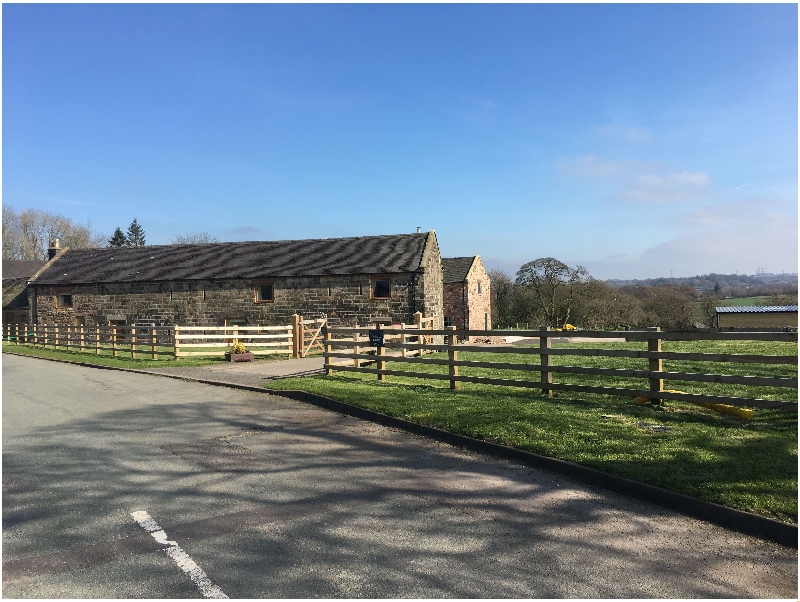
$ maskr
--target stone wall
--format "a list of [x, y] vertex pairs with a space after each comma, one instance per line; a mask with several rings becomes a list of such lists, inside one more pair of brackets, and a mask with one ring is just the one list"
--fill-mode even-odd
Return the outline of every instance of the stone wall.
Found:
[[491, 329], [491, 310], [490, 279], [479, 257], [472, 266], [465, 282], [447, 283], [443, 285], [443, 303], [444, 315], [450, 318], [453, 325], [459, 329], [480, 330]]
[[466, 329], [467, 304], [466, 295], [466, 283], [462, 282], [456, 282], [454, 283], [445, 283], [443, 287], [443, 305], [444, 315], [450, 319], [452, 325], [460, 329]]
[[[491, 329], [491, 308], [490, 279], [479, 257], [472, 268], [469, 275], [467, 284], [468, 316], [468, 329], [477, 330]], [[480, 283], [480, 293], [477, 291]]]
[[[224, 325], [226, 319], [245, 319], [247, 324], [279, 325], [291, 323], [291, 314], [298, 313], [307, 318], [315, 318], [326, 313], [331, 325], [351, 326], [368, 324], [372, 317], [389, 317], [396, 323], [413, 323], [413, 313], [420, 307], [425, 315], [438, 315], [441, 323], [441, 268], [437, 249], [436, 262], [430, 261], [424, 272], [416, 274], [392, 274], [390, 299], [371, 299], [371, 283], [369, 275], [286, 278], [274, 279], [274, 303], [255, 303], [255, 281], [242, 279], [81, 285], [65, 288], [57, 288], [33, 285], [29, 288], [33, 319], [42, 324], [74, 324], [77, 317], [84, 317], [86, 326], [105, 326], [111, 320], [124, 320], [128, 323], [153, 323], [157, 325]], [[72, 308], [57, 307], [56, 296], [59, 292], [72, 293]], [[438, 286], [430, 285], [438, 277]]]
[[420, 311], [424, 317], [434, 317], [434, 328], [440, 329], [444, 326], [443, 299], [443, 287], [441, 257], [435, 232], [430, 231], [421, 262], [421, 270], [418, 274], [415, 289], [415, 301], [416, 311]]

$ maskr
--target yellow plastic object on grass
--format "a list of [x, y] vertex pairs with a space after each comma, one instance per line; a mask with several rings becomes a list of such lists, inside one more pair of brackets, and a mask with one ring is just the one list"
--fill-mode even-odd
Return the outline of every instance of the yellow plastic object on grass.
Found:
[[[720, 404], [705, 402], [691, 402], [720, 413], [728, 414], [747, 419], [752, 419], [753, 415], [753, 410], [751, 409], [738, 407], [725, 404]], [[648, 403], [651, 399], [644, 397], [638, 397], [634, 401], [638, 404]], [[674, 390], [664, 390], [664, 392], [677, 393], [685, 393], [685, 392]]]

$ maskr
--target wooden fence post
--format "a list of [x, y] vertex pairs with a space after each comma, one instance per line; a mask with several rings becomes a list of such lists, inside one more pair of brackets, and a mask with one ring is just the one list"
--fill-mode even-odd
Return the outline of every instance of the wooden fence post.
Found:
[[[414, 315], [414, 323], [419, 331], [422, 327], [422, 313], [418, 311]], [[423, 351], [422, 347], [423, 343], [423, 338], [421, 334], [418, 334], [417, 338], [418, 346], [417, 353], [417, 357], [421, 357], [423, 355]]]
[[151, 326], [151, 351], [152, 359], [155, 360], [157, 359], [157, 350], [156, 352], [157, 339], [156, 328]]
[[19, 323], [15, 324], [15, 344], [18, 345], [19, 345]]
[[[377, 365], [378, 370], [385, 370], [385, 360], [381, 359], [384, 357], [384, 348], [382, 345], [376, 347]], [[379, 381], [386, 381], [386, 375], [379, 373], [378, 378]], [[382, 328], [381, 323], [375, 323], [376, 329], [381, 330]]]
[[38, 345], [38, 326], [35, 322], [32, 326], [33, 336], [33, 343], [34, 345]]
[[[551, 355], [544, 351], [551, 348], [551, 340], [548, 332], [551, 328], [547, 326], [542, 326], [540, 329], [540, 348], [542, 352], [540, 356], [541, 358], [540, 363], [543, 369], [541, 374], [541, 382], [544, 384], [553, 384], [552, 372], [543, 368], [551, 367]], [[552, 397], [553, 393], [552, 389], [544, 387], [542, 389], [542, 395]]]
[[324, 353], [323, 351], [324, 363], [326, 366], [325, 372], [326, 376], [332, 376], [333, 370], [327, 366], [331, 365], [331, 359], [328, 355], [331, 351], [331, 335], [330, 331], [326, 328], [323, 341], [323, 345]]
[[[663, 372], [663, 360], [660, 358], [651, 358], [648, 359], [648, 370], [651, 372]], [[662, 340], [659, 338], [648, 338], [648, 352], [652, 353], [661, 352], [662, 348]], [[650, 377], [649, 382], [649, 390], [652, 392], [663, 392], [663, 379]], [[659, 398], [651, 398], [650, 402], [655, 405], [662, 405], [664, 401]], [[660, 332], [660, 327], [648, 327], [647, 330], [653, 332]]]
[[118, 353], [117, 346], [117, 330], [116, 326], [112, 326], [110, 330], [112, 342], [112, 353], [113, 357], [117, 357]]
[[28, 326], [26, 322], [24, 325], [23, 323], [23, 340], [24, 344], [27, 344], [28, 342], [27, 332]]
[[175, 361], [179, 359], [179, 327], [174, 325], [174, 338], [173, 349]]
[[96, 355], [100, 355], [100, 328], [98, 324], [96, 327], [95, 325], [95, 351]]
[[82, 324], [80, 327], [80, 337], [79, 348], [80, 352], [84, 352], [85, 348], [85, 328]]
[[458, 376], [458, 366], [453, 363], [458, 360], [457, 339], [455, 334], [456, 326], [451, 326], [447, 329], [453, 331], [452, 334], [448, 335], [448, 353], [449, 361], [450, 387], [451, 389], [455, 390], [459, 388], [459, 382], [452, 377]]
[[[358, 355], [360, 351], [360, 347], [358, 343], [360, 339], [360, 335], [358, 331], [353, 334], [354, 347], [353, 345], [353, 354]], [[360, 360], [355, 357], [353, 361], [356, 368], [360, 367]]]
[[59, 326], [55, 324], [54, 329], [54, 350], [57, 350], [59, 345], [60, 339]]
[[302, 349], [301, 326], [302, 317], [297, 314], [292, 314], [292, 347], [293, 351], [292, 353], [294, 358], [299, 358]]
[[[407, 357], [407, 351], [405, 347], [406, 339], [406, 332], [401, 332], [400, 337], [400, 342], [403, 346], [401, 349], [401, 357]], [[402, 331], [404, 331], [406, 327], [406, 323], [401, 323], [400, 327]]]
[[131, 329], [131, 340], [130, 344], [131, 350], [131, 358], [134, 359], [136, 358], [136, 328], [132, 324]]

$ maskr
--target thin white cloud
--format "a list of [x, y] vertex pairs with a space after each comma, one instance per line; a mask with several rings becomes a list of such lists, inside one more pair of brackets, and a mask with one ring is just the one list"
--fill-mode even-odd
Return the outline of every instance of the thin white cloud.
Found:
[[619, 186], [618, 190], [611, 195], [612, 199], [626, 202], [667, 203], [701, 198], [708, 195], [711, 179], [705, 172], [678, 171], [668, 164], [663, 162], [623, 161], [613, 161], [603, 160], [593, 155], [586, 155], [561, 163], [562, 172], [569, 176], [584, 179], [605, 179], [615, 181]]
[[603, 137], [629, 140], [639, 142], [646, 142], [652, 140], [653, 136], [650, 129], [642, 127], [635, 127], [618, 123], [614, 123], [595, 128], [595, 133]]
[[613, 278], [647, 278], [670, 276], [689, 276], [706, 273], [755, 273], [760, 266], [769, 272], [798, 272], [798, 229], [797, 216], [788, 211], [779, 212], [783, 204], [773, 202], [752, 200], [741, 202], [720, 204], [691, 211], [677, 217], [674, 222], [683, 226], [684, 232], [674, 238], [647, 249], [637, 255], [615, 256], [600, 260], [582, 262], [593, 276], [604, 279]]
[[673, 219], [674, 223], [680, 227], [692, 229], [737, 231], [751, 227], [755, 224], [768, 222], [773, 218], [780, 220], [797, 219], [789, 205], [783, 202], [758, 199], [748, 199], [740, 201], [710, 205], [702, 207], [680, 214]]

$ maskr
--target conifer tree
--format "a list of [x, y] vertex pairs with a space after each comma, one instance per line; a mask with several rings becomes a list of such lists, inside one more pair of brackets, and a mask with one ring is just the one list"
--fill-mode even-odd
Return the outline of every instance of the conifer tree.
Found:
[[128, 229], [126, 239], [127, 237], [127, 246], [138, 247], [145, 246], [145, 232], [138, 222], [135, 217]]
[[117, 227], [112, 237], [108, 241], [108, 245], [111, 247], [119, 247], [128, 246], [128, 240], [121, 228]]

